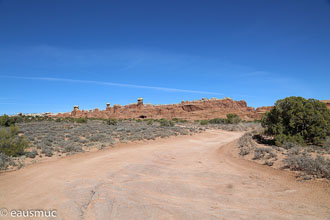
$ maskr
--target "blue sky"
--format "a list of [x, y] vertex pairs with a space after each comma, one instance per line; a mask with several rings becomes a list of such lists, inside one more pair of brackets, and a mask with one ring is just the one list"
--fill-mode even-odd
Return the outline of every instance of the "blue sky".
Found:
[[41, 112], [64, 112], [72, 110], [73, 105], [79, 105], [82, 109], [105, 108], [105, 103], [118, 104], [128, 104], [136, 101], [137, 97], [143, 97], [145, 103], [162, 104], [177, 103], [183, 100], [193, 100], [205, 97], [230, 97], [236, 100], [246, 100], [249, 106], [255, 107], [272, 104], [278, 99], [293, 95], [319, 99], [330, 99], [330, 0], [213, 0], [195, 1], [191, 0], [141, 1], [31, 0], [0, 0], [0, 114], [7, 114]]

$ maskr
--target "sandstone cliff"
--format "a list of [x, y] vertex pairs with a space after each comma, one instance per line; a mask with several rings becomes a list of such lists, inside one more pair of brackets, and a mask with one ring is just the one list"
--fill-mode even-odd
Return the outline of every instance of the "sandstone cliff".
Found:
[[[110, 103], [106, 103], [106, 107], [105, 110], [93, 109], [95, 110], [80, 110], [78, 106], [74, 106], [74, 110], [70, 113], [61, 113], [56, 115], [55, 117], [72, 117], [77, 118], [81, 117], [94, 118], [100, 118], [104, 119], [111, 118], [121, 119], [138, 118], [147, 118], [159, 119], [164, 118], [168, 119], [177, 118], [191, 120], [199, 120], [217, 118], [225, 118], [228, 113], [233, 113], [239, 115], [244, 120], [252, 121], [250, 120], [260, 119], [264, 113], [270, 110], [274, 106], [265, 106], [255, 109], [252, 107], [248, 107], [246, 102], [243, 100], [239, 101], [235, 101], [229, 98], [219, 99], [214, 98], [210, 99], [203, 98], [202, 100], [188, 101], [183, 101], [178, 104], [160, 105], [144, 104], [142, 98], [138, 98], [137, 103], [123, 106], [119, 105], [110, 106]], [[321, 102], [325, 103], [330, 110], [330, 100], [322, 100]]]
[[249, 120], [260, 119], [263, 113], [257, 111], [252, 107], [248, 107], [246, 102], [242, 100], [240, 101], [235, 101], [229, 98], [219, 99], [214, 98], [212, 99], [205, 99], [193, 101], [183, 101], [178, 104], [161, 105], [143, 104], [143, 99], [139, 98], [137, 103], [124, 106], [114, 105], [112, 108], [108, 102], [105, 110], [93, 109], [95, 110], [80, 110], [78, 106], [75, 106], [73, 111], [70, 113], [59, 114], [55, 117], [71, 117], [104, 118], [102, 119], [111, 118], [123, 119], [134, 118], [151, 118], [156, 119], [167, 118], [165, 119], [177, 118], [191, 120], [196, 120], [218, 118], [225, 118], [228, 113], [235, 113], [245, 120]]

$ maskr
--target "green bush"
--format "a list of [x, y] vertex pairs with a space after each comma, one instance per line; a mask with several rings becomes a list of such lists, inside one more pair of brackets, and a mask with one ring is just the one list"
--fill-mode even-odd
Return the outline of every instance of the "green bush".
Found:
[[115, 119], [107, 119], [107, 124], [110, 125], [116, 125], [117, 124], [117, 120]]
[[19, 130], [17, 126], [12, 126], [9, 128], [4, 128], [0, 130], [0, 153], [4, 153], [8, 156], [19, 156], [24, 154], [24, 149], [28, 147], [28, 143], [24, 138], [23, 136], [19, 136], [18, 134], [18, 130]]
[[74, 120], [76, 123], [87, 123], [88, 119], [86, 118], [78, 118]]
[[25, 156], [26, 156], [30, 158], [34, 158], [37, 156], [35, 155], [39, 155], [38, 154], [37, 150], [35, 150], [31, 151], [25, 152]]
[[56, 117], [55, 122], [62, 122], [62, 119], [61, 118], [57, 118]]
[[287, 142], [303, 144], [314, 144], [319, 145], [323, 144], [330, 135], [330, 110], [328, 110], [325, 104], [315, 99], [309, 99], [307, 100], [301, 97], [289, 97], [278, 101], [277, 101], [272, 109], [263, 116], [262, 122], [262, 126], [266, 128], [265, 133], [274, 136], [276, 145], [280, 146], [284, 143]]
[[172, 118], [172, 121], [176, 123], [186, 123], [187, 121], [188, 120], [176, 118]]
[[222, 118], [216, 118], [209, 120], [209, 123], [212, 124], [225, 124], [226, 123], [226, 119]]
[[13, 164], [13, 162], [11, 158], [4, 154], [0, 152], [0, 170], [4, 170], [7, 169], [8, 165]]
[[15, 124], [18, 119], [18, 117], [9, 117], [9, 116], [5, 114], [2, 116], [0, 116], [0, 126], [7, 127], [12, 126], [10, 125], [15, 125]]
[[[238, 115], [236, 114], [227, 114], [225, 119], [223, 118], [215, 118], [208, 121], [208, 123], [213, 124], [237, 124], [241, 122], [242, 121]], [[206, 122], [202, 122], [205, 124], [205, 123], [207, 124]]]
[[226, 117], [227, 117], [226, 119], [226, 123], [231, 124], [238, 124], [240, 121], [241, 123], [241, 121], [240, 117], [236, 114], [227, 114]]
[[175, 126], [174, 125], [174, 122], [169, 120], [164, 119], [160, 119], [159, 122], [160, 122], [160, 126], [171, 127]]
[[180, 119], [178, 118], [172, 118], [172, 121], [177, 122], [179, 122]]
[[206, 125], [210, 122], [207, 120], [201, 120], [200, 123], [202, 125]]

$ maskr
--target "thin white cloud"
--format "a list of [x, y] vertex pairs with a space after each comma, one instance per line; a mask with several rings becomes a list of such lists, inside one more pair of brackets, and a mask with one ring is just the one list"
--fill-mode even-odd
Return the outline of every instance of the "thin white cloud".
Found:
[[49, 81], [58, 82], [76, 83], [83, 84], [89, 84], [100, 85], [118, 87], [134, 88], [143, 89], [160, 90], [158, 91], [170, 92], [191, 93], [199, 94], [218, 95], [223, 95], [222, 93], [212, 92], [207, 91], [191, 90], [172, 88], [163, 87], [149, 86], [142, 85], [128, 84], [120, 83], [108, 82], [98, 81], [88, 80], [84, 80], [70, 79], [62, 78], [42, 77], [25, 77], [5, 76], [0, 76], [2, 78], [18, 79], [33, 80]]

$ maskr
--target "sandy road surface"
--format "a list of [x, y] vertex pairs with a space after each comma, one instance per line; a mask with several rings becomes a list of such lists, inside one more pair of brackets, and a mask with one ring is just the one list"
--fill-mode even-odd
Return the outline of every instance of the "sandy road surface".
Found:
[[5, 207], [9, 209], [57, 209], [58, 218], [71, 220], [78, 219], [178, 219], [228, 219], [232, 220], [245, 219], [261, 220], [274, 219], [312, 219], [330, 219], [330, 196], [329, 184], [313, 181], [302, 183], [297, 182], [289, 172], [279, 171], [241, 159], [237, 155], [235, 141], [242, 133], [219, 131], [207, 131], [193, 136], [183, 136], [137, 144], [126, 144], [115, 148], [97, 152], [80, 154], [53, 161], [32, 165], [18, 171], [0, 174], [0, 208]]

